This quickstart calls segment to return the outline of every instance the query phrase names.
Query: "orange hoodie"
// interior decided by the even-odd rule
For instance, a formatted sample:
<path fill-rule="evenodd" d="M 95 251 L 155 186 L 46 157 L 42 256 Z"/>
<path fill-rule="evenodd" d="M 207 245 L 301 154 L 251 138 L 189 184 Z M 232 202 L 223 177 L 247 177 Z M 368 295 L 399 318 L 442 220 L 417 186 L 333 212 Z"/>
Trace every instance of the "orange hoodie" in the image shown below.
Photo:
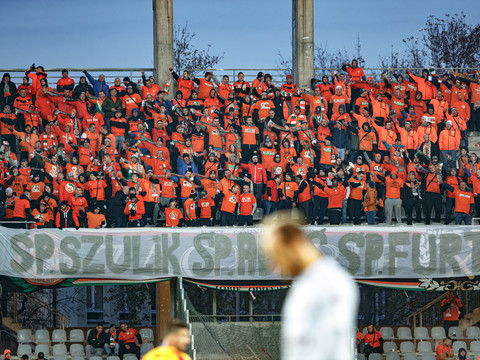
<path fill-rule="evenodd" d="M 5 349 L 4 352 L 4 358 L 5 360 L 8 354 L 11 354 L 11 350 L 7 349 Z"/>

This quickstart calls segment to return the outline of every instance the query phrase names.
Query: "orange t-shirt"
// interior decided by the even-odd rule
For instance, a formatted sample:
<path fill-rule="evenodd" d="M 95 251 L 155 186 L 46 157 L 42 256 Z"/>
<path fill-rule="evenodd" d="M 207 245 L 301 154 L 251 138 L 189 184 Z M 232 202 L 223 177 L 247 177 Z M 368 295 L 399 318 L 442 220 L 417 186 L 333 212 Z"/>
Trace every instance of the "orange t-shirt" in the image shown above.
<path fill-rule="evenodd" d="M 237 195 L 235 195 L 232 191 L 228 190 L 226 191 L 222 201 L 221 211 L 222 211 L 230 213 L 234 213 L 238 199 Z"/>
<path fill-rule="evenodd" d="M 184 208 L 185 220 L 187 221 L 196 219 L 196 208 L 195 201 L 190 198 L 184 202 Z M 187 215 L 187 209 L 189 210 L 190 216 Z"/>
<path fill-rule="evenodd" d="M 244 193 L 240 195 L 239 200 L 239 214 L 244 216 L 248 216 L 252 214 L 253 206 L 256 202 L 255 196 L 250 193 L 246 194 Z"/>
<path fill-rule="evenodd" d="M 355 183 L 359 183 L 362 185 L 355 187 L 351 187 L 350 198 L 354 199 L 355 200 L 363 200 L 363 191 L 366 190 L 366 184 L 364 180 L 361 181 L 354 178 L 351 178 L 349 181 L 350 184 Z"/>
<path fill-rule="evenodd" d="M 456 189 L 453 193 L 455 196 L 455 210 L 453 211 L 468 214 L 470 213 L 470 208 L 471 204 L 474 204 L 474 197 L 472 193 L 468 191 L 461 191 L 460 189 Z"/>
<path fill-rule="evenodd" d="M 102 214 L 101 213 L 97 214 L 91 212 L 87 212 L 87 218 L 88 228 L 94 228 L 101 227 L 102 223 L 102 222 L 106 221 L 105 216 Z"/>
<path fill-rule="evenodd" d="M 385 180 L 386 188 L 386 198 L 395 199 L 399 199 L 400 197 L 400 191 L 404 184 L 404 181 L 398 177 L 396 179 L 392 179 L 389 175 Z"/>
<path fill-rule="evenodd" d="M 210 198 L 206 198 L 208 199 L 201 199 L 198 201 L 198 205 L 200 209 L 200 217 L 201 219 L 210 218 L 212 217 L 212 206 L 213 208 L 215 204 L 214 201 Z"/>
<path fill-rule="evenodd" d="M 175 208 L 173 209 L 169 207 L 164 210 L 166 220 L 165 227 L 174 227 L 178 226 L 180 220 L 183 217 L 179 209 Z"/>
<path fill-rule="evenodd" d="M 15 204 L 13 212 L 13 218 L 17 217 L 25 219 L 26 217 L 26 209 L 30 209 L 30 201 L 27 199 L 23 199 L 19 197 L 15 197 Z"/>

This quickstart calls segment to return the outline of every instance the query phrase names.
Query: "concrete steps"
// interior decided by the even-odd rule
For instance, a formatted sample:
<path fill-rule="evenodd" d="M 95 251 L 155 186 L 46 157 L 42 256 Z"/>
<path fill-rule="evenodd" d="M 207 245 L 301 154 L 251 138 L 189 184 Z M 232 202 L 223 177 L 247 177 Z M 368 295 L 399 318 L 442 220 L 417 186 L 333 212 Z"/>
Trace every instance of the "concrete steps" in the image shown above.
<path fill-rule="evenodd" d="M 16 334 L 18 333 L 18 331 L 22 329 L 22 325 L 23 324 L 14 322 L 12 317 L 2 317 L 2 326 L 8 330 Z"/>

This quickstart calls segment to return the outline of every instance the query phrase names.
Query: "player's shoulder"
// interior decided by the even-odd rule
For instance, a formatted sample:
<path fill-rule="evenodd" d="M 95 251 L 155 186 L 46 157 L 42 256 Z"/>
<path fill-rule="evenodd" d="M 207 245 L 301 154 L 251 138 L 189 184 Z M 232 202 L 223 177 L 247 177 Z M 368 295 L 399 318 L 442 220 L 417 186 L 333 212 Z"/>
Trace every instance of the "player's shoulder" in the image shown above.
<path fill-rule="evenodd" d="M 177 350 L 170 346 L 159 346 L 149 351 L 143 358 L 143 360 L 178 360 L 179 356 L 178 357 L 178 352 Z M 190 356 L 186 353 L 180 352 L 180 354 L 183 360 L 191 360 Z"/>

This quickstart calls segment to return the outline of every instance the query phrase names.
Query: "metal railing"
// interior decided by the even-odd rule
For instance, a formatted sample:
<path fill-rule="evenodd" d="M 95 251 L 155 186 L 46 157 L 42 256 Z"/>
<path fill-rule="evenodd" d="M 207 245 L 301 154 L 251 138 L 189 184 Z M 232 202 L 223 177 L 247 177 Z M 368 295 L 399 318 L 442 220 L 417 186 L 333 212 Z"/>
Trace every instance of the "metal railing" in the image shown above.
<path fill-rule="evenodd" d="M 256 77 L 258 72 L 269 73 L 272 77 L 273 82 L 278 86 L 285 82 L 285 76 L 292 73 L 292 69 L 268 68 L 248 68 L 244 69 L 240 68 L 218 68 L 214 69 L 188 69 L 190 72 L 195 73 L 197 77 L 203 77 L 205 71 L 212 71 L 220 82 L 223 75 L 228 75 L 232 84 L 238 78 L 238 73 L 243 72 L 245 76 L 245 80 L 251 83 Z M 96 80 L 100 74 L 104 74 L 107 84 L 113 84 L 114 79 L 118 77 L 122 81 L 125 76 L 129 77 L 131 81 L 137 82 L 141 77 L 141 72 L 145 70 L 146 76 L 154 74 L 155 68 L 67 68 L 69 75 L 77 84 L 80 76 L 84 76 L 82 71 L 87 70 Z M 20 85 L 27 69 L 11 68 L 0 69 L 0 75 L 7 72 L 10 73 L 12 80 L 18 85 Z M 49 86 L 54 87 L 57 81 L 61 76 L 61 72 L 63 68 L 44 68 L 48 75 Z M 380 79 L 382 72 L 389 72 L 390 68 L 368 67 L 370 68 L 362 68 L 367 76 L 372 76 L 376 82 Z M 315 78 L 319 79 L 324 75 L 330 76 L 333 71 L 342 71 L 338 68 L 314 68 Z M 436 68 L 437 74 L 447 73 L 451 68 Z M 471 72 L 478 68 L 463 68 L 459 69 L 452 69 L 454 71 L 458 70 Z M 392 68 L 396 72 L 405 75 L 405 68 Z M 414 73 L 419 74 L 424 68 L 409 68 Z M 177 70 L 180 76 L 183 69 Z"/>
<path fill-rule="evenodd" d="M 410 324 L 410 321 L 413 320 L 413 327 L 416 328 L 417 326 L 417 319 L 419 320 L 419 324 L 418 326 L 423 326 L 424 321 L 424 313 L 429 310 L 435 305 L 445 298 L 447 294 L 446 292 L 422 307 L 407 317 L 407 323 Z M 440 309 L 436 306 L 435 310 L 437 313 L 441 313 Z M 437 314 L 438 318 L 439 314 Z"/>
<path fill-rule="evenodd" d="M 71 323 L 71 318 L 68 316 L 62 313 L 50 305 L 36 297 L 32 295 L 25 293 L 14 293 L 13 304 L 13 320 L 15 323 L 19 323 L 18 312 L 18 302 L 20 295 L 25 297 L 29 300 L 38 305 L 42 308 L 48 311 L 53 316 L 58 318 L 59 324 L 59 329 L 64 329 L 70 327 Z"/>

